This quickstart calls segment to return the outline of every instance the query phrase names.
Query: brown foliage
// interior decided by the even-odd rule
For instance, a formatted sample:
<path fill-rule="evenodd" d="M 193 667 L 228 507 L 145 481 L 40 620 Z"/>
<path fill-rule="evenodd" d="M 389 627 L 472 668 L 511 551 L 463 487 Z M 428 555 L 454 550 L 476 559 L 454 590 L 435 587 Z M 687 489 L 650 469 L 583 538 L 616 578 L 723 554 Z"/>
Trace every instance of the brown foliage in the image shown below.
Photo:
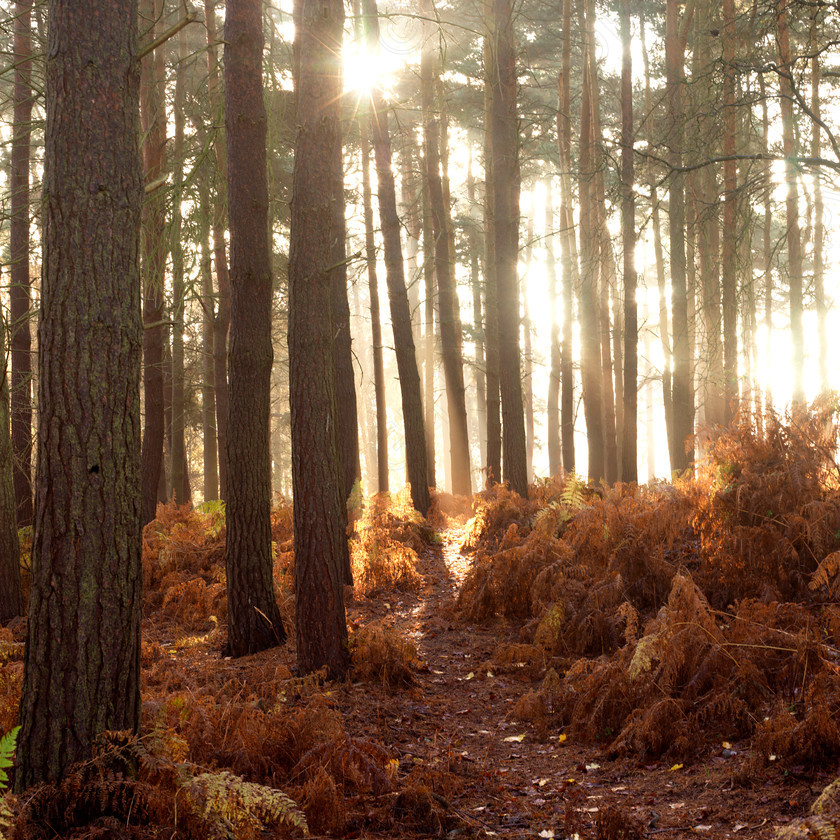
<path fill-rule="evenodd" d="M 415 683 L 414 672 L 423 665 L 418 658 L 416 648 L 399 634 L 395 629 L 380 622 L 375 622 L 357 630 L 351 638 L 350 643 L 354 674 L 361 680 L 380 683 L 387 691 L 411 685 Z"/>

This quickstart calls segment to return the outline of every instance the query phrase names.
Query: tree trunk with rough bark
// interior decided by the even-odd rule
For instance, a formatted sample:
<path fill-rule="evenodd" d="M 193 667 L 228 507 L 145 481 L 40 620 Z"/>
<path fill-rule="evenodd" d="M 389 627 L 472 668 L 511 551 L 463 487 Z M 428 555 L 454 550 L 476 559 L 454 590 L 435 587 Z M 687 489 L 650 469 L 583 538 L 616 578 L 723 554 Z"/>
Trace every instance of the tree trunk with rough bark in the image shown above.
<path fill-rule="evenodd" d="M 165 231 L 166 223 L 166 201 L 163 187 L 159 185 L 145 196 L 143 207 L 142 245 L 143 261 L 143 369 L 144 425 L 142 444 L 142 520 L 144 525 L 155 518 L 162 469 L 165 431 L 164 408 L 164 275 L 167 252 Z M 140 112 L 143 143 L 143 160 L 146 185 L 154 185 L 164 175 L 166 150 L 165 71 L 163 50 L 157 50 L 144 57 L 141 63 Z M 163 0 L 140 0 L 140 27 L 148 32 L 143 39 L 144 46 L 153 40 L 162 16 Z"/>
<path fill-rule="evenodd" d="M 427 514 L 431 503 L 426 468 L 426 450 L 420 382 L 413 337 L 412 321 L 405 279 L 400 232 L 400 220 L 397 212 L 396 193 L 393 171 L 387 106 L 380 90 L 374 88 L 371 92 L 373 107 L 371 115 L 371 128 L 376 164 L 380 218 L 383 239 L 387 286 L 401 394 L 404 425 L 407 473 L 414 507 L 423 517 Z M 363 0 L 368 29 L 368 49 L 373 53 L 379 44 L 378 10 L 376 0 Z"/>
<path fill-rule="evenodd" d="M 227 443 L 227 486 L 225 562 L 229 618 L 226 654 L 236 657 L 261 651 L 285 642 L 286 635 L 274 595 L 271 526 L 270 390 L 273 349 L 271 338 L 272 284 L 268 230 L 268 196 L 266 162 L 266 113 L 264 107 L 262 73 L 263 36 L 261 0 L 227 0 L 225 24 L 225 106 L 230 236 L 231 321 L 228 362 L 229 407 Z"/>
<path fill-rule="evenodd" d="M 621 480 L 625 482 L 638 482 L 637 454 L 638 346 L 637 283 L 635 260 L 636 232 L 634 182 L 634 131 L 630 0 L 621 0 L 620 11 L 620 33 L 622 44 L 621 90 L 621 179 L 622 201 L 621 207 L 624 296 L 624 400 L 622 439 Z"/>
<path fill-rule="evenodd" d="M 224 501 L 227 497 L 227 471 L 226 450 L 228 403 L 227 352 L 231 312 L 231 296 L 225 236 L 225 223 L 227 212 L 227 156 L 224 134 L 223 113 L 224 107 L 218 59 L 218 40 L 215 7 L 215 0 L 204 0 L 205 22 L 207 37 L 208 96 L 213 119 L 213 128 L 215 135 L 213 146 L 216 166 L 215 195 L 213 207 L 212 232 L 218 299 L 214 325 L 213 361 L 214 365 L 214 383 L 219 464 L 219 497 Z"/>
<path fill-rule="evenodd" d="M 172 334 L 172 420 L 171 471 L 174 502 L 184 505 L 191 500 L 191 492 L 187 459 L 185 433 L 184 311 L 186 290 L 184 278 L 184 251 L 182 241 L 182 220 L 181 201 L 183 192 L 184 172 L 185 95 L 187 50 L 186 27 L 178 33 L 179 60 L 176 70 L 174 106 L 173 110 L 175 134 L 173 152 L 174 160 L 173 172 L 172 233 L 171 240 L 173 301 Z"/>
<path fill-rule="evenodd" d="M 449 210 L 445 203 L 440 166 L 440 119 L 434 108 L 435 80 L 438 74 L 436 67 L 434 39 L 430 36 L 425 39 L 421 60 L 421 93 L 423 112 L 424 155 L 435 242 L 435 272 L 437 281 L 441 350 L 446 388 L 450 435 L 450 459 L 452 475 L 452 492 L 456 495 L 469 495 L 471 491 L 471 475 L 462 356 L 462 346 L 454 272 L 449 243 L 448 222 Z M 421 13 L 430 18 L 433 13 L 430 0 L 423 0 Z"/>
<path fill-rule="evenodd" d="M 11 270 L 9 293 L 11 324 L 11 433 L 14 458 L 14 487 L 18 528 L 31 525 L 33 520 L 32 479 L 32 374 L 30 322 L 31 318 L 30 247 L 30 170 L 33 92 L 31 86 L 32 60 L 31 18 L 32 0 L 16 0 L 14 7 L 14 102 L 11 151 L 9 243 Z"/>
<path fill-rule="evenodd" d="M 549 475 L 553 477 L 558 474 L 562 466 L 562 456 L 560 430 L 560 408 L 559 404 L 561 375 L 561 357 L 559 315 L 560 298 L 558 294 L 554 244 L 556 226 L 554 214 L 552 180 L 549 176 L 546 180 L 545 222 L 546 271 L 548 283 L 548 292 L 551 321 L 549 356 L 550 360 L 549 381 L 547 400 L 547 438 L 546 442 L 549 461 Z"/>
<path fill-rule="evenodd" d="M 345 17 L 342 0 L 295 0 L 297 70 L 296 74 L 297 126 L 291 218 L 289 277 L 289 348 L 294 516 L 296 617 L 298 665 L 304 674 L 324 668 L 332 678 L 345 675 L 350 661 L 344 600 L 346 533 L 344 478 L 339 458 L 333 346 L 332 294 L 335 247 L 334 172 L 323 162 L 333 161 L 340 150 L 341 47 Z"/>
<path fill-rule="evenodd" d="M 143 188 L 138 150 L 140 65 L 137 59 L 137 6 L 135 0 L 110 0 L 81 4 L 52 0 L 47 54 L 42 299 L 39 333 L 39 427 L 32 574 L 15 781 L 16 790 L 59 779 L 70 764 L 88 759 L 97 736 L 105 730 L 139 730 L 140 719 L 141 524 L 139 375 L 141 360 L 140 285 L 138 266 L 138 236 Z"/>
<path fill-rule="evenodd" d="M 24 613 L 20 573 L 20 549 L 15 510 L 16 506 L 13 476 L 13 452 L 10 434 L 10 416 L 9 381 L 7 372 L 5 323 L 0 318 L 0 624 Z"/>
<path fill-rule="evenodd" d="M 525 499 L 528 494 L 527 451 L 522 386 L 519 319 L 520 307 L 518 267 L 520 176 L 519 163 L 519 125 L 516 109 L 516 64 L 511 0 L 493 0 L 490 35 L 489 66 L 486 70 L 490 87 L 490 145 L 493 174 L 493 225 L 495 249 L 499 347 L 499 379 L 502 413 L 503 476 L 506 483 Z"/>

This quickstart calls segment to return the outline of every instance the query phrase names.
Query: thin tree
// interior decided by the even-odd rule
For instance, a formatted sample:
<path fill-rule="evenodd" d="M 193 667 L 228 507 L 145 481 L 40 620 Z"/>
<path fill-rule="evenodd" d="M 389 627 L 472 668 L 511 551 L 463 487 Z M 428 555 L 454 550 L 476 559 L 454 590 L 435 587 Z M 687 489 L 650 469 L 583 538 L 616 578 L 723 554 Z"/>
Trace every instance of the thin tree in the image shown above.
<path fill-rule="evenodd" d="M 374 87 L 371 91 L 373 107 L 370 116 L 377 175 L 378 197 L 389 303 L 400 385 L 405 435 L 406 462 L 413 503 L 416 510 L 425 516 L 430 506 L 429 488 L 426 470 L 426 451 L 420 381 L 415 351 L 411 315 L 406 287 L 392 160 L 387 106 L 381 91 Z M 368 50 L 375 53 L 379 43 L 378 11 L 376 0 L 364 0 L 364 9 Z"/>
<path fill-rule="evenodd" d="M 15 510 L 16 506 L 13 478 L 13 454 L 10 431 L 9 383 L 5 350 L 6 342 L 5 325 L 0 317 L 0 624 L 24 612 L 20 573 L 20 549 Z"/>
<path fill-rule="evenodd" d="M 337 436 L 333 338 L 332 296 L 335 225 L 333 174 L 323 162 L 333 160 L 340 146 L 341 49 L 344 21 L 342 0 L 295 0 L 297 135 L 295 147 L 289 263 L 289 358 L 294 516 L 296 619 L 298 664 L 303 673 L 325 668 L 332 677 L 343 677 L 349 665 L 344 597 L 345 505 Z"/>
<path fill-rule="evenodd" d="M 164 410 L 164 273 L 167 253 L 165 232 L 166 200 L 163 184 L 167 135 L 164 90 L 165 71 L 163 50 L 155 50 L 144 57 L 141 64 L 140 112 L 143 141 L 143 160 L 147 194 L 143 207 L 142 249 L 143 255 L 143 372 L 144 418 L 142 449 L 142 520 L 144 525 L 155 518 L 159 487 L 163 467 L 165 427 Z M 164 0 L 140 0 L 140 24 L 145 31 L 142 47 L 151 44 L 162 17 Z"/>
<path fill-rule="evenodd" d="M 622 198 L 621 209 L 623 256 L 625 338 L 624 355 L 624 404 L 622 438 L 621 481 L 638 482 L 637 456 L 638 350 L 637 282 L 635 262 L 636 231 L 634 181 L 634 130 L 630 0 L 621 0 L 620 11 L 620 33 L 622 45 L 621 86 L 621 180 Z"/>
<path fill-rule="evenodd" d="M 226 458 L 228 463 L 226 511 L 227 532 L 225 554 L 229 619 L 227 655 L 242 656 L 284 643 L 286 636 L 274 594 L 272 570 L 271 506 L 271 463 L 269 446 L 271 369 L 274 354 L 271 339 L 272 285 L 268 231 L 268 191 L 266 165 L 266 122 L 262 78 L 263 29 L 261 0 L 227 0 L 225 23 L 225 108 L 230 236 L 231 321 L 228 366 L 229 408 Z"/>
<path fill-rule="evenodd" d="M 227 155 L 223 127 L 223 97 L 218 60 L 218 41 L 215 8 L 215 0 L 204 0 L 205 22 L 207 37 L 208 93 L 215 135 L 213 147 L 216 166 L 216 174 L 213 207 L 212 229 L 214 262 L 217 283 L 218 301 L 214 323 L 213 361 L 214 365 L 214 389 L 219 461 L 219 498 L 227 499 L 227 476 L 226 447 L 228 411 L 227 346 L 230 321 L 231 296 L 225 236 L 225 223 L 227 212 Z"/>
<path fill-rule="evenodd" d="M 377 492 L 387 492 L 389 488 L 389 473 L 387 411 L 378 279 L 376 265 L 377 260 L 374 236 L 371 182 L 370 175 L 370 124 L 367 103 L 362 102 L 359 111 L 359 123 L 362 176 L 363 210 L 365 231 L 365 257 L 367 270 L 370 307 L 376 423 L 377 479 Z"/>
<path fill-rule="evenodd" d="M 174 120 L 172 226 L 171 233 L 173 315 L 172 320 L 172 362 L 171 369 L 172 391 L 171 424 L 171 473 L 174 502 L 184 504 L 190 501 L 191 494 L 185 436 L 185 389 L 184 344 L 186 291 L 184 273 L 184 250 L 182 240 L 183 227 L 181 206 L 183 193 L 185 140 L 185 88 L 187 64 L 187 31 L 185 27 L 178 34 L 178 60 L 176 68 L 173 116 Z"/>
<path fill-rule="evenodd" d="M 685 35 L 680 26 L 679 0 L 666 0 L 666 109 L 668 160 L 671 170 L 669 178 L 669 226 L 672 304 L 673 353 L 674 365 L 672 382 L 673 414 L 673 439 L 670 443 L 671 469 L 682 473 L 688 469 L 693 461 L 693 448 L 690 442 L 693 434 L 694 412 L 694 400 L 688 322 L 688 302 L 686 276 L 684 176 L 681 171 L 684 136 L 682 95 Z M 690 22 L 690 14 L 682 21 L 686 29 Z"/>
<path fill-rule="evenodd" d="M 140 283 L 137 248 L 143 186 L 138 152 L 140 64 L 137 60 L 137 6 L 135 0 L 88 0 L 81 10 L 77 2 L 52 0 L 47 51 L 42 293 L 39 335 L 39 427 L 31 589 L 20 718 L 15 785 L 19 792 L 38 782 L 58 779 L 70 764 L 89 758 L 96 736 L 104 730 L 138 730 L 140 720 L 141 531 L 139 374 L 141 361 Z"/>
<path fill-rule="evenodd" d="M 441 121 L 434 107 L 434 94 L 439 70 L 437 66 L 434 40 L 427 22 L 427 30 L 421 56 L 421 94 L 422 100 L 425 172 L 429 193 L 433 227 L 441 350 L 446 388 L 450 436 L 450 459 L 452 475 L 452 492 L 457 495 L 468 495 L 471 491 L 470 462 L 460 328 L 460 319 L 456 310 L 458 303 L 455 287 L 454 267 L 449 243 L 448 222 L 449 211 L 445 201 L 440 166 Z M 428 20 L 434 15 L 431 0 L 422 0 L 421 12 Z"/>
<path fill-rule="evenodd" d="M 550 176 L 545 179 L 546 188 L 545 211 L 545 233 L 546 269 L 549 303 L 551 314 L 550 343 L 549 352 L 550 364 L 547 403 L 547 437 L 546 444 L 548 452 L 550 477 L 557 475 L 562 467 L 562 455 L 560 433 L 560 408 L 559 403 L 561 376 L 561 354 L 559 317 L 560 297 L 558 293 L 555 259 L 554 242 L 556 232 L 555 227 L 552 181 Z"/>
<path fill-rule="evenodd" d="M 490 145 L 493 175 L 493 234 L 495 238 L 495 251 L 499 344 L 499 376 L 502 415 L 503 477 L 514 491 L 527 499 L 528 487 L 526 440 L 520 361 L 519 326 L 520 303 L 518 270 L 520 172 L 519 167 L 519 125 L 516 109 L 516 64 L 511 0 L 493 0 L 489 52 L 490 66 L 486 70 L 490 91 Z"/>
<path fill-rule="evenodd" d="M 11 212 L 9 226 L 11 274 L 9 291 L 11 323 L 11 431 L 14 456 L 14 484 L 18 528 L 32 524 L 33 511 L 31 471 L 32 459 L 32 378 L 30 316 L 31 299 L 29 251 L 30 247 L 30 170 L 33 91 L 31 86 L 32 60 L 31 14 L 33 0 L 16 0 L 14 7 L 14 70 L 12 144 L 11 152 L 10 195 Z"/>

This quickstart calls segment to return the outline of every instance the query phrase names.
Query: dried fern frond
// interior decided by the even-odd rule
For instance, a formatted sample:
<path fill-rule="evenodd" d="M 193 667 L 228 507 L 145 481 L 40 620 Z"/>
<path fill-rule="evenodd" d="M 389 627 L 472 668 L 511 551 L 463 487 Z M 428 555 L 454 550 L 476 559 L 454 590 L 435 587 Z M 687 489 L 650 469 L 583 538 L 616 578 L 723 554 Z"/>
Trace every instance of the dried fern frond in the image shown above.
<path fill-rule="evenodd" d="M 822 586 L 826 586 L 829 592 L 830 597 L 834 597 L 834 595 L 840 585 L 840 551 L 835 551 L 828 555 L 818 564 L 817 568 L 812 575 L 809 583 L 809 587 L 813 592 Z"/>

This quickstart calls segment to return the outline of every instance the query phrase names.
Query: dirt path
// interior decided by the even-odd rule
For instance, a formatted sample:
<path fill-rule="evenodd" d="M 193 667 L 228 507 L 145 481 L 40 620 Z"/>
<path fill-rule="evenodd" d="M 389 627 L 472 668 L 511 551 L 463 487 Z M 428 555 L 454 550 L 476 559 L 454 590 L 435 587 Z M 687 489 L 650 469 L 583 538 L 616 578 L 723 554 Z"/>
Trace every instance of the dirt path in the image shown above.
<path fill-rule="evenodd" d="M 416 592 L 387 594 L 349 608 L 350 623 L 363 624 L 378 618 L 391 623 L 414 644 L 424 665 L 414 687 L 392 693 L 361 683 L 342 689 L 340 701 L 349 733 L 371 737 L 393 748 L 399 756 L 401 773 L 412 773 L 435 792 L 442 809 L 458 815 L 472 828 L 507 838 L 595 838 L 598 812 L 618 809 L 615 828 L 596 835 L 600 838 L 647 837 L 772 838 L 776 827 L 804 814 L 831 774 L 814 783 L 783 772 L 739 786 L 734 781 L 747 755 L 736 743 L 726 755 L 718 744 L 693 765 L 671 767 L 660 763 L 642 765 L 632 759 L 607 761 L 597 747 L 572 742 L 556 731 L 541 740 L 530 726 L 515 721 L 512 711 L 521 696 L 538 685 L 542 675 L 512 665 L 502 669 L 492 664 L 493 652 L 500 643 L 518 641 L 518 628 L 503 622 L 480 627 L 463 625 L 454 618 L 452 604 L 471 561 L 458 553 L 463 534 L 456 528 L 443 532 L 441 547 L 427 550 L 419 563 L 424 585 Z M 435 835 L 433 818 L 427 825 L 405 825 L 407 833 Z M 638 834 L 618 833 L 628 818 L 640 829 Z"/>

